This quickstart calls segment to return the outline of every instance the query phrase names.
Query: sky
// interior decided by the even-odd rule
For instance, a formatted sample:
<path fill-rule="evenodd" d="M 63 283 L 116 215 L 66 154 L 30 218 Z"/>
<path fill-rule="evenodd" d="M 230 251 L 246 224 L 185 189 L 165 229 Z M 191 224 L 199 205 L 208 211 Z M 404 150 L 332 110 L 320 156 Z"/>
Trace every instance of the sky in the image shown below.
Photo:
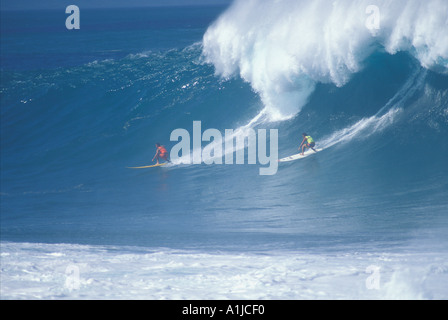
<path fill-rule="evenodd" d="M 108 8 L 131 7 L 160 6 L 191 5 L 217 5 L 228 4 L 232 2 L 232 0 L 0 0 L 0 4 L 1 10 L 27 10 L 50 9 L 58 9 L 65 8 L 70 5 L 77 5 L 80 9 L 85 8 Z"/>

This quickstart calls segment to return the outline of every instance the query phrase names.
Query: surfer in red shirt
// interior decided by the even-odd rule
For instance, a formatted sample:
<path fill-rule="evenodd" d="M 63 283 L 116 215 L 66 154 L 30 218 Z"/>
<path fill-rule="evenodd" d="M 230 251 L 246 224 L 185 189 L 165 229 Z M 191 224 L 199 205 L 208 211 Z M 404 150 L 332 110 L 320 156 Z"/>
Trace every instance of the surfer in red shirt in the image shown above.
<path fill-rule="evenodd" d="M 159 158 L 160 158 L 167 161 L 167 162 L 171 162 L 170 161 L 168 158 L 168 153 L 165 147 L 161 145 L 158 143 L 156 143 L 156 146 L 157 150 L 155 155 L 152 160 L 153 162 L 155 158 L 156 160 L 157 158 L 157 164 L 159 164 Z"/>

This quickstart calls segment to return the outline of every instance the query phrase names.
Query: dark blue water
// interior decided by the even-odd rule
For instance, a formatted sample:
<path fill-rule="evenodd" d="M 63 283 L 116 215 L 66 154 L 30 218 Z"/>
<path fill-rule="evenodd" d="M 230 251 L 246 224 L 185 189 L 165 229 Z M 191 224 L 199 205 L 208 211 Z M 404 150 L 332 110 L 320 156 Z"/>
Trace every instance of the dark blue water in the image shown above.
<path fill-rule="evenodd" d="M 202 128 L 235 129 L 247 124 L 264 106 L 248 83 L 237 77 L 224 81 L 216 76 L 214 66 L 203 63 L 201 41 L 206 30 L 225 7 L 191 7 L 112 10 L 82 10 L 81 30 L 65 29 L 65 14 L 60 12 L 1 12 L 1 241 L 129 245 L 156 247 L 247 250 L 256 249 L 289 249 L 392 248 L 405 245 L 435 248 L 448 243 L 448 76 L 424 68 L 407 51 L 391 55 L 379 49 L 366 59 L 364 69 L 356 74 L 346 85 L 339 87 L 329 83 L 318 83 L 308 102 L 297 116 L 285 121 L 260 123 L 256 128 L 279 129 L 279 157 L 296 154 L 302 131 L 306 131 L 327 148 L 317 155 L 298 161 L 279 165 L 276 175 L 259 176 L 259 165 L 184 165 L 134 171 L 126 167 L 150 164 L 155 151 L 154 143 L 159 142 L 171 149 L 170 134 L 176 127 L 192 131 L 193 121 L 202 120 Z M 371 124 L 351 137 L 349 132 L 371 117 Z M 345 131 L 345 140 L 333 136 Z"/>

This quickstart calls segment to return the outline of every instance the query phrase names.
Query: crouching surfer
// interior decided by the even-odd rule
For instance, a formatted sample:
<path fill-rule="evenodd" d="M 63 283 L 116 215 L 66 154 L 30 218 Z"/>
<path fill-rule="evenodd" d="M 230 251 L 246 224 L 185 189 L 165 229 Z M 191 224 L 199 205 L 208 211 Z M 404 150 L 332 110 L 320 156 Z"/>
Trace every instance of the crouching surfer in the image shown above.
<path fill-rule="evenodd" d="M 314 152 L 318 152 L 314 149 L 315 143 L 313 139 L 313 138 L 305 133 L 302 134 L 303 138 L 301 145 L 300 144 L 299 150 L 299 152 L 301 148 L 302 152 L 301 155 L 304 155 L 305 148 L 311 148 Z"/>
<path fill-rule="evenodd" d="M 159 164 L 159 158 L 160 158 L 168 162 L 170 162 L 170 160 L 168 158 L 168 153 L 166 149 L 163 145 L 161 145 L 158 143 L 154 144 L 156 145 L 157 150 L 155 155 L 152 160 L 153 162 L 156 158 L 157 160 L 157 164 Z"/>

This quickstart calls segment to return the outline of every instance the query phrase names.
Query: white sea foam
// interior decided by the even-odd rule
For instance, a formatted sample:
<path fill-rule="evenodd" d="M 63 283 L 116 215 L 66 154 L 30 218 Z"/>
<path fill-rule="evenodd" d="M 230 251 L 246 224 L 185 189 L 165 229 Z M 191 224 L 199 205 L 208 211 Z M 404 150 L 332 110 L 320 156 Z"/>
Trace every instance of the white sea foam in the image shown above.
<path fill-rule="evenodd" d="M 415 253 L 377 253 L 355 252 L 344 254 L 291 252 L 235 253 L 208 253 L 197 251 L 182 251 L 166 249 L 156 249 L 58 244 L 1 243 L 1 299 L 8 299 L 448 299 L 448 256 L 429 252 Z"/>
<path fill-rule="evenodd" d="M 380 0 L 375 2 L 379 15 L 379 29 L 366 27 L 366 21 L 371 18 L 370 12 L 365 10 L 372 4 L 369 0 L 304 1 L 298 0 L 238 0 L 208 28 L 203 38 L 203 54 L 205 61 L 214 65 L 217 74 L 224 78 L 228 78 L 238 75 L 251 84 L 253 90 L 259 94 L 265 106 L 264 113 L 269 114 L 271 120 L 282 120 L 296 115 L 306 103 L 317 82 L 330 83 L 342 86 L 349 81 L 352 75 L 362 69 L 365 60 L 375 49 L 382 48 L 391 54 L 401 51 L 408 51 L 416 57 L 425 68 L 431 68 L 444 73 L 448 72 L 448 2 L 444 0 Z"/>

